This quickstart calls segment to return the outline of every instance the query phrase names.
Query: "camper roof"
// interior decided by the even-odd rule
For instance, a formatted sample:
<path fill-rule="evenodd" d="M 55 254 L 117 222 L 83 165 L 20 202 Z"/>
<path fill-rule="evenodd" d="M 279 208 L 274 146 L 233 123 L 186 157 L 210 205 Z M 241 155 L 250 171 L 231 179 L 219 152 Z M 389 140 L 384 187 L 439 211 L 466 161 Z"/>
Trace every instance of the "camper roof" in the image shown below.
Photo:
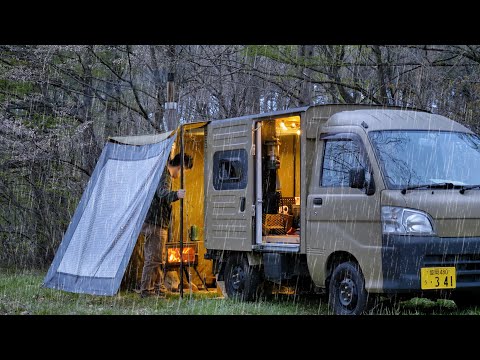
<path fill-rule="evenodd" d="M 406 110 L 367 109 L 363 110 L 343 111 L 335 114 L 326 122 L 326 126 L 363 126 L 362 123 L 365 123 L 368 127 L 366 131 L 402 129 L 416 129 L 437 130 L 467 132 L 471 132 L 468 128 L 443 116 L 425 112 Z"/>
<path fill-rule="evenodd" d="M 263 119 L 276 118 L 280 116 L 287 115 L 299 114 L 307 110 L 310 106 L 306 106 L 304 107 L 300 107 L 277 111 L 272 112 L 249 115 L 239 117 L 224 119 L 225 120 L 231 120 L 252 119 L 258 119 L 262 118 Z"/>

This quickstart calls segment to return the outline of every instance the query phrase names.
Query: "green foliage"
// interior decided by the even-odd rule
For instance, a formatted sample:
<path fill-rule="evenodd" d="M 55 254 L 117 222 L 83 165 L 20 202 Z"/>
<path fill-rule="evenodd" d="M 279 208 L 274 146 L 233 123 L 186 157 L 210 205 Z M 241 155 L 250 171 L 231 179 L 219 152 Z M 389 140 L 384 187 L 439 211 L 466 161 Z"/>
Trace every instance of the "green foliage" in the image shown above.
<path fill-rule="evenodd" d="M 23 124 L 28 128 L 33 129 L 44 131 L 56 128 L 57 127 L 68 122 L 68 119 L 60 117 L 56 117 L 37 113 L 33 113 L 28 117 L 23 120 Z"/>
<path fill-rule="evenodd" d="M 31 93 L 35 89 L 35 85 L 31 82 L 25 81 L 14 81 L 0 78 L 0 91 L 3 93 L 0 93 L 0 100 L 5 99 L 8 95 L 4 94 L 3 92 L 14 95 L 18 97 L 22 97 Z"/>
<path fill-rule="evenodd" d="M 334 66 L 339 68 L 347 66 L 343 58 L 345 53 L 352 53 L 358 50 L 360 51 L 365 51 L 361 47 L 355 46 L 338 45 L 330 47 L 329 56 L 325 56 L 324 52 L 314 52 L 314 54 L 310 56 L 299 54 L 299 49 L 301 45 L 251 45 L 245 47 L 244 54 L 251 56 L 257 56 L 266 58 L 286 65 L 290 65 L 295 68 L 300 67 L 317 68 L 319 67 Z M 288 69 L 291 71 L 294 69 Z"/>
<path fill-rule="evenodd" d="M 302 57 L 298 55 L 298 45 L 252 45 L 246 47 L 245 51 L 256 56 L 261 56 L 280 63 L 288 64 L 296 66 L 302 66 L 310 64 L 314 64 L 311 58 Z"/>
<path fill-rule="evenodd" d="M 83 187 L 84 179 L 71 172 L 71 168 L 66 168 L 64 164 L 55 161 L 45 164 L 33 164 L 13 170 L 0 172 L 0 178 L 4 185 L 11 189 L 10 194 L 12 201 L 8 201 L 0 196 L 0 226 L 8 220 L 8 229 L 17 229 L 8 233 L 0 233 L 0 264 L 7 265 L 22 266 L 26 268 L 41 266 L 51 262 L 54 252 L 58 247 L 62 237 L 62 233 L 67 229 L 71 217 L 78 203 L 80 195 L 79 191 L 75 191 L 63 184 L 75 184 L 79 187 Z M 63 183 L 58 180 L 62 179 Z"/>

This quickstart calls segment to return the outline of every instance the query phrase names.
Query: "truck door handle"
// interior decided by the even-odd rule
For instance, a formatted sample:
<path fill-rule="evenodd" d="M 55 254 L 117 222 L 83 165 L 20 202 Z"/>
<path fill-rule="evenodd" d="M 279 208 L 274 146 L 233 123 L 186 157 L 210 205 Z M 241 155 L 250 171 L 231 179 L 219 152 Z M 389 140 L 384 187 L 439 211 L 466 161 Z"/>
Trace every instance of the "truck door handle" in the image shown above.
<path fill-rule="evenodd" d="M 313 204 L 316 205 L 322 205 L 323 201 L 322 198 L 314 198 L 313 200 Z"/>
<path fill-rule="evenodd" d="M 244 212 L 245 211 L 246 199 L 245 197 L 240 197 L 240 212 Z"/>

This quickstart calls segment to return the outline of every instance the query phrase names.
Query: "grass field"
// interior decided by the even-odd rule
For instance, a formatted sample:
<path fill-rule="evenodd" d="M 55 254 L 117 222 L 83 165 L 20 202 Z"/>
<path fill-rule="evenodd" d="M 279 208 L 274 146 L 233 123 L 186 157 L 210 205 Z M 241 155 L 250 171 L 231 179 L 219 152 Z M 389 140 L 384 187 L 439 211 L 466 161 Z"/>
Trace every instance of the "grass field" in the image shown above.
<path fill-rule="evenodd" d="M 141 299 L 135 292 L 121 292 L 115 296 L 95 296 L 69 293 L 57 290 L 48 289 L 41 286 L 45 274 L 43 272 L 0 270 L 0 314 L 9 315 L 127 315 L 325 315 L 329 314 L 324 298 L 317 295 L 296 295 L 278 294 L 268 301 L 260 301 L 252 303 L 245 303 L 219 297 L 216 292 L 186 294 L 182 300 L 178 294 L 169 294 L 166 299 L 152 298 Z M 397 305 L 382 306 L 372 310 L 369 314 L 380 315 L 438 315 L 479 314 L 480 310 L 473 308 L 460 312 L 452 301 L 442 300 L 435 302 L 424 299 L 414 299 Z"/>

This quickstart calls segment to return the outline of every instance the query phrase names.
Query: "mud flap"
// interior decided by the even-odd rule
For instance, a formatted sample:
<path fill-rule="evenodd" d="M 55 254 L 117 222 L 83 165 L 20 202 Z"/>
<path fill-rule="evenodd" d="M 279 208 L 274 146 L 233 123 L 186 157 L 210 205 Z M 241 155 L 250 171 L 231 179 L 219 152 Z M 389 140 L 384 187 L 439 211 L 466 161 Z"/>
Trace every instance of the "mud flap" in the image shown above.
<path fill-rule="evenodd" d="M 228 297 L 225 286 L 225 281 L 219 281 L 218 278 L 218 274 L 216 274 L 215 277 L 216 278 L 217 292 L 219 296 L 227 299 Z"/>

